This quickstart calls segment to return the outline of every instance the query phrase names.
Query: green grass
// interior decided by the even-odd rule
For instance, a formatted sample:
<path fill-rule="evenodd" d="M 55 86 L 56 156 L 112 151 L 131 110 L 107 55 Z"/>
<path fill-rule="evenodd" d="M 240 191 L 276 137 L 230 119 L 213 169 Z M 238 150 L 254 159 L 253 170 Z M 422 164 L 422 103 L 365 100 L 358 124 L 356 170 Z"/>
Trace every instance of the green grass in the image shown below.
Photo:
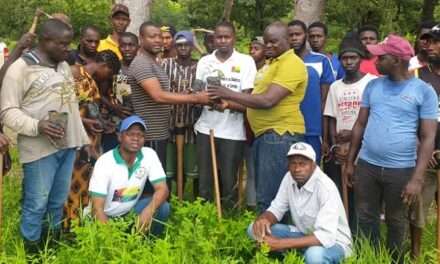
<path fill-rule="evenodd" d="M 146 237 L 136 232 L 132 227 L 134 215 L 122 220 L 114 221 L 107 225 L 103 225 L 88 221 L 74 227 L 73 232 L 77 239 L 71 240 L 66 239 L 55 249 L 47 248 L 38 256 L 29 262 L 34 263 L 153 263 L 272 263 L 281 263 L 281 261 L 268 257 L 268 248 L 256 248 L 254 243 L 247 238 L 245 231 L 248 225 L 256 216 L 251 212 L 227 212 L 224 220 L 218 221 L 214 205 L 204 203 L 199 200 L 192 202 L 179 202 L 172 200 L 172 217 L 167 224 L 167 231 L 164 237 L 154 239 Z M 4 179 L 3 193 L 4 201 L 2 236 L 0 243 L 0 263 L 26 263 L 26 258 L 18 227 L 20 216 L 21 172 L 17 164 L 16 156 L 14 152 L 14 168 Z M 343 263 L 391 263 L 389 256 L 383 248 L 376 254 L 365 241 L 361 241 L 355 248 L 355 254 L 350 258 Z M 423 242 L 423 254 L 420 263 L 436 263 L 435 236 L 436 238 L 435 219 L 431 217 L 425 232 Z M 302 257 L 291 251 L 284 259 L 284 263 L 303 263 Z"/>

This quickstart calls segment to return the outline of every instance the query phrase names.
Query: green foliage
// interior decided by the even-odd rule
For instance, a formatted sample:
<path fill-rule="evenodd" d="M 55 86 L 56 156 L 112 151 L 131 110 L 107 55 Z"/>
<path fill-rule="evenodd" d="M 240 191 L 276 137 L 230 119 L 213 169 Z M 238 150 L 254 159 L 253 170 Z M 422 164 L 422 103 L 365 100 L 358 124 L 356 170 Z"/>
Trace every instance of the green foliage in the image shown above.
<path fill-rule="evenodd" d="M 154 1 L 151 10 L 151 18 L 155 23 L 162 24 L 169 24 L 174 26 L 178 30 L 187 30 L 190 26 L 190 22 L 188 16 L 188 7 L 178 2 L 170 0 L 162 0 L 160 1 Z"/>

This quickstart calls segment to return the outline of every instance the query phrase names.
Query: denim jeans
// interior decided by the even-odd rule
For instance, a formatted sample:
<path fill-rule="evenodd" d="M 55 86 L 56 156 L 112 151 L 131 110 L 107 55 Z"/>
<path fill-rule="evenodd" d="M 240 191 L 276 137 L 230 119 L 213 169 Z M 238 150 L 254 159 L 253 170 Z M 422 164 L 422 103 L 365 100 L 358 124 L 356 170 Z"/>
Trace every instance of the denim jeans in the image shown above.
<path fill-rule="evenodd" d="M 287 133 L 280 135 L 274 132 L 266 132 L 255 139 L 252 146 L 252 153 L 254 161 L 256 188 L 257 211 L 260 213 L 265 211 L 269 207 L 271 202 L 275 197 L 284 176 L 288 170 L 287 152 L 292 144 L 305 140 L 303 134 L 296 134 L 292 135 Z"/>
<path fill-rule="evenodd" d="M 76 152 L 74 148 L 60 150 L 50 155 L 35 161 L 23 164 L 23 190 L 21 219 L 20 228 L 22 236 L 29 241 L 37 241 L 40 239 L 44 223 L 47 219 L 49 229 L 56 232 L 60 230 L 63 214 L 63 207 L 68 195 L 72 175 L 73 165 Z"/>
<path fill-rule="evenodd" d="M 153 220 L 151 226 L 151 234 L 156 235 L 161 235 L 164 229 L 164 223 L 167 221 L 170 214 L 170 205 L 168 202 L 164 202 L 157 210 L 153 218 Z M 138 216 L 146 206 L 147 207 L 150 203 L 152 199 L 152 197 L 145 197 L 138 200 L 133 209 Z"/>
<path fill-rule="evenodd" d="M 345 255 L 343 248 L 340 245 L 336 244 L 330 248 L 326 248 L 322 246 L 313 246 L 305 248 L 298 250 L 304 255 L 305 263 L 308 264 L 336 264 L 341 262 Z M 280 224 L 276 224 L 271 227 L 271 233 L 273 237 L 280 238 L 297 238 L 304 237 L 305 234 L 298 232 L 292 232 L 288 225 Z M 247 231 L 248 235 L 251 239 L 256 240 L 253 234 L 252 228 L 254 224 L 250 224 Z"/>
<path fill-rule="evenodd" d="M 356 210 L 358 214 L 359 231 L 369 239 L 374 247 L 378 248 L 380 240 L 380 215 L 383 202 L 385 203 L 385 220 L 387 228 L 387 247 L 396 263 L 403 263 L 403 243 L 406 237 L 407 229 L 409 225 L 408 216 L 408 206 L 404 204 L 401 195 L 404 188 L 412 176 L 413 168 L 385 168 L 373 165 L 363 160 L 359 159 L 355 172 L 355 179 L 354 183 Z"/>

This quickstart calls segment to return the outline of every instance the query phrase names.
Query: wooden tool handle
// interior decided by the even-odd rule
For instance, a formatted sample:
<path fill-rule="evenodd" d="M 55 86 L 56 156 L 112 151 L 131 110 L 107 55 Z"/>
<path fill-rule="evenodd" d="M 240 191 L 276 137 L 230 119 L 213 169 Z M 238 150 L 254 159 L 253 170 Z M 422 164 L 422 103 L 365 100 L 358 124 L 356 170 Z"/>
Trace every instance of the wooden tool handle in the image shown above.
<path fill-rule="evenodd" d="M 440 263 L 440 170 L 437 170 L 437 251 L 438 263 Z"/>
<path fill-rule="evenodd" d="M 222 218 L 222 212 L 220 196 L 220 192 L 218 176 L 216 153 L 214 137 L 214 130 L 210 128 L 210 142 L 211 148 L 212 166 L 214 181 L 215 194 L 216 204 L 218 216 L 219 219 Z"/>
<path fill-rule="evenodd" d="M 2 215 L 3 207 L 3 164 L 3 154 L 0 153 L 0 239 L 2 236 L 2 225 L 3 213 Z"/>
<path fill-rule="evenodd" d="M 349 216 L 349 210 L 348 193 L 348 185 L 347 180 L 345 176 L 345 170 L 344 172 L 345 166 L 344 162 L 342 165 L 341 163 L 341 177 L 342 193 L 343 203 L 347 218 L 348 220 Z"/>
<path fill-rule="evenodd" d="M 177 134 L 176 137 L 176 142 L 177 162 L 177 195 L 179 199 L 179 200 L 183 200 L 183 162 L 184 142 L 184 135 L 182 134 Z"/>

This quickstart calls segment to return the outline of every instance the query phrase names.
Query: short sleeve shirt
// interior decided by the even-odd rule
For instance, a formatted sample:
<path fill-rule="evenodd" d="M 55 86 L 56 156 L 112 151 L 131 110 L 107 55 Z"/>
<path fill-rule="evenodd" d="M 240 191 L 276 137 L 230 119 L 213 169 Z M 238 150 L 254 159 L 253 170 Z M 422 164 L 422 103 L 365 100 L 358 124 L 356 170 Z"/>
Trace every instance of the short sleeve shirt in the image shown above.
<path fill-rule="evenodd" d="M 300 104 L 304 97 L 305 91 L 307 84 L 307 71 L 303 61 L 299 57 L 294 54 L 293 50 L 289 50 L 278 57 L 270 61 L 268 67 L 264 67 L 261 78 L 256 79 L 253 94 L 260 94 L 265 93 L 271 84 L 279 85 L 288 90 L 290 94 L 284 98 L 276 105 L 269 109 L 257 109 L 247 108 L 247 115 L 251 128 L 257 137 L 270 129 L 281 135 L 287 132 L 294 133 L 305 133 L 304 119 L 300 109 Z"/>
<path fill-rule="evenodd" d="M 197 66 L 196 75 L 196 79 L 206 82 L 208 77 L 219 77 L 222 85 L 236 92 L 242 92 L 247 89 L 252 89 L 254 86 L 254 82 L 257 71 L 254 60 L 248 55 L 242 54 L 234 50 L 232 54 L 224 63 L 218 60 L 214 52 L 201 58 Z M 214 129 L 215 137 L 219 138 L 235 140 L 246 140 L 244 124 L 243 113 L 236 111 L 232 111 L 228 109 L 222 112 L 211 110 L 205 106 L 199 119 L 194 125 L 195 131 L 205 134 L 209 134 L 209 129 Z"/>
<path fill-rule="evenodd" d="M 169 138 L 169 131 L 170 105 L 157 103 L 144 90 L 140 85 L 142 81 L 150 79 L 157 79 L 160 83 L 161 89 L 168 92 L 170 89 L 168 76 L 163 68 L 150 57 L 142 52 L 140 52 L 131 63 L 129 69 L 128 78 L 132 93 L 131 99 L 134 110 L 136 114 L 143 118 L 147 125 L 146 138 L 149 140 L 163 140 Z"/>
<path fill-rule="evenodd" d="M 336 131 L 338 132 L 344 129 L 347 130 L 352 130 L 354 124 L 357 118 L 360 108 L 363 92 L 369 81 L 376 78 L 376 76 L 369 74 L 365 74 L 358 82 L 347 84 L 342 81 L 344 80 L 339 80 L 333 83 L 330 87 L 324 111 L 324 115 L 332 117 L 336 119 Z"/>
<path fill-rule="evenodd" d="M 433 88 L 420 79 L 414 77 L 410 79 L 398 82 L 391 81 L 388 77 L 382 77 L 370 81 L 364 91 L 362 100 L 361 107 L 369 108 L 369 115 L 367 125 L 365 130 L 359 157 L 364 160 L 374 165 L 389 168 L 410 168 L 415 166 L 417 155 L 417 135 L 420 119 L 433 120 L 437 120 L 438 112 L 438 98 Z"/>
<path fill-rule="evenodd" d="M 136 159 L 133 165 L 129 168 L 121 156 L 119 151 L 119 147 L 114 149 L 103 154 L 96 162 L 89 185 L 89 192 L 91 196 L 100 197 L 105 197 L 104 212 L 107 216 L 115 217 L 123 215 L 129 212 L 135 205 L 142 193 L 147 179 L 154 185 L 165 180 L 165 173 L 157 155 L 153 149 L 144 147 L 138 152 Z"/>

